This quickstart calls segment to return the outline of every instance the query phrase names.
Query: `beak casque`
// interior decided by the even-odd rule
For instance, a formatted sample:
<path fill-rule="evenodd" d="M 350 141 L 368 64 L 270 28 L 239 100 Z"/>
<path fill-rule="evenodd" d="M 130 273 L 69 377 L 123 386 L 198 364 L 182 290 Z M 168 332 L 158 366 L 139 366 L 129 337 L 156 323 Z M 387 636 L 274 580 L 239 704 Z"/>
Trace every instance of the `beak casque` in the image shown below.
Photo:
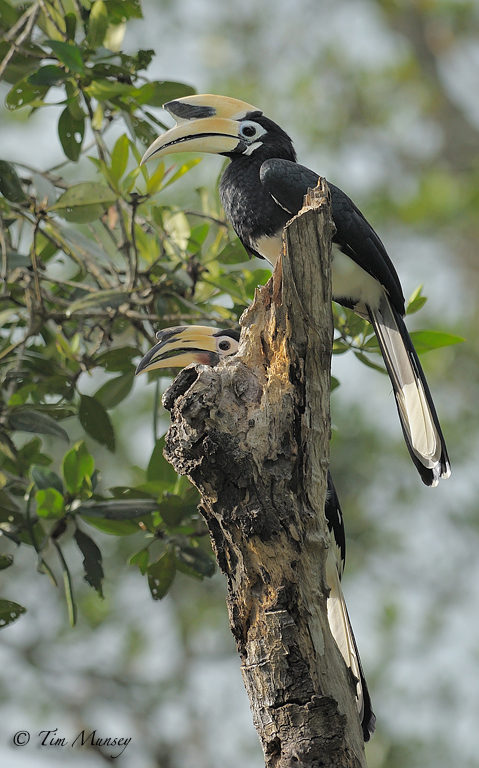
<path fill-rule="evenodd" d="M 206 94 L 182 98 L 169 102 L 163 106 L 177 120 L 177 125 L 155 140 L 145 153 L 140 164 L 146 163 L 153 156 L 157 157 L 180 151 L 204 152 L 217 154 L 233 151 L 239 142 L 238 121 L 252 113 L 259 115 L 263 112 L 248 103 L 228 97 Z"/>
<path fill-rule="evenodd" d="M 252 105 L 242 101 L 229 97 L 210 94 L 200 94 L 186 97 L 166 103 L 163 106 L 175 119 L 178 124 L 200 118 L 214 117 L 225 118 L 232 120 L 242 120 L 247 114 L 255 113 L 259 116 L 263 112 Z"/>
<path fill-rule="evenodd" d="M 136 374 L 163 368 L 184 367 L 192 363 L 201 363 L 210 364 L 211 353 L 217 355 L 216 340 L 213 335 L 218 332 L 218 328 L 203 326 L 185 326 L 161 331 L 157 334 L 158 343 L 150 349 L 137 366 Z"/>

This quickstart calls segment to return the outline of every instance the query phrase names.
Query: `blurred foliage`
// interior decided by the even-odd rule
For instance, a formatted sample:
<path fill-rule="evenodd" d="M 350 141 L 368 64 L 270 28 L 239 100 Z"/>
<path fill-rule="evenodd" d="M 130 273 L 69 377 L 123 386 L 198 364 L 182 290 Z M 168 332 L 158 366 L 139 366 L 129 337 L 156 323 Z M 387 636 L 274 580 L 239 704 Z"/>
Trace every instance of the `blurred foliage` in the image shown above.
<path fill-rule="evenodd" d="M 103 565 L 99 546 L 84 530 L 87 526 L 118 537 L 143 532 L 144 545 L 127 560 L 147 576 L 152 596 L 159 600 L 168 593 L 177 571 L 202 579 L 213 575 L 215 568 L 197 508 L 198 494 L 186 479 L 178 477 L 162 456 L 163 438 L 158 439 L 155 412 L 152 416 L 155 446 L 141 483 L 100 490 L 101 467 L 94 456 L 97 443 L 114 453 L 117 441 L 110 412 L 132 392 L 135 368 L 133 360 L 154 338 L 153 329 L 183 322 L 209 321 L 230 328 L 253 297 L 255 286 L 267 280 L 268 270 L 247 268 L 245 252 L 226 226 L 216 200 L 201 191 L 198 212 L 187 212 L 158 202 L 158 194 L 187 174 L 200 160 L 187 159 L 177 167 L 160 163 L 151 171 L 140 165 L 142 151 L 165 126 L 150 110 L 166 101 L 193 93 L 192 87 L 180 83 L 149 80 L 142 74 L 152 62 L 152 49 L 126 55 L 119 49 L 126 21 L 142 16 L 138 0 L 41 1 L 19 6 L 0 0 L 2 36 L 0 74 L 11 87 L 5 99 L 8 110 L 26 110 L 30 114 L 54 104 L 64 106 L 58 120 L 58 134 L 66 159 L 59 167 L 44 170 L 0 160 L 0 243 L 2 255 L 2 287 L 0 297 L 0 348 L 2 393 L 0 431 L 0 528 L 10 546 L 31 546 L 36 551 L 38 570 L 57 584 L 52 557 L 60 564 L 71 623 L 75 623 L 77 612 L 71 571 L 62 549 L 64 541 L 74 540 L 82 556 L 85 581 L 102 597 Z M 365 365 L 384 371 L 370 356 L 379 352 L 370 324 L 338 306 L 334 313 L 337 332 L 333 352 L 339 355 L 350 349 Z M 458 342 L 460 337 L 423 330 L 417 338 L 421 352 Z M 93 373 L 113 374 L 91 396 L 82 392 L 83 381 Z M 16 619 L 24 609 L 4 600 L 1 627 Z M 90 173 L 81 181 L 71 169 L 82 157 L 91 161 Z M 425 301 L 419 289 L 410 300 L 409 311 L 417 311 Z M 71 432 L 84 436 L 69 448 Z M 109 142 L 112 126 L 121 134 Z M 11 565 L 14 557 L 7 555 L 3 567 Z"/>
<path fill-rule="evenodd" d="M 215 202 L 201 192 L 198 212 L 189 214 L 157 202 L 158 193 L 173 184 L 200 161 L 193 158 L 170 168 L 161 163 L 152 171 L 139 166 L 142 151 L 164 126 L 149 110 L 170 99 L 193 93 L 193 88 L 180 83 L 148 80 L 144 75 L 154 51 L 140 50 L 133 57 L 118 50 L 127 20 L 142 17 L 138 0 L 82 2 L 36 2 L 18 7 L 0 0 L 3 37 L 0 48 L 2 78 L 12 86 L 6 97 L 7 109 L 32 112 L 62 103 L 57 132 L 67 161 L 55 169 L 40 170 L 0 160 L 0 232 L 2 283 L 0 302 L 2 389 L 0 432 L 0 524 L 3 538 L 13 546 L 30 546 L 36 550 L 39 571 L 58 583 L 51 562 L 54 555 L 62 568 L 71 621 L 75 622 L 76 608 L 72 580 L 62 547 L 72 536 L 82 555 L 86 582 L 101 596 L 103 575 L 101 551 L 86 531 L 87 526 L 119 537 L 143 531 L 145 545 L 128 560 L 147 576 L 154 599 L 166 595 L 177 570 L 201 579 L 214 573 L 214 561 L 206 547 L 205 528 L 197 511 L 198 494 L 185 478 L 179 478 L 165 461 L 153 414 L 155 446 L 141 484 L 100 490 L 98 482 L 102 470 L 94 456 L 97 444 L 115 452 L 116 434 L 110 412 L 127 397 L 133 386 L 135 367 L 132 361 L 154 341 L 154 328 L 198 319 L 231 327 L 252 298 L 255 285 L 264 280 L 264 270 L 252 271 L 241 265 L 247 258 L 232 239 Z M 91 396 L 82 392 L 83 381 L 93 373 L 113 374 Z M 16 619 L 24 609 L 3 601 L 1 627 Z M 82 181 L 71 167 L 85 156 L 93 166 Z M 111 127 L 125 131 L 113 142 L 108 142 Z M 69 447 L 71 432 L 85 436 Z M 9 553 L 2 561 L 4 569 L 14 561 Z"/>

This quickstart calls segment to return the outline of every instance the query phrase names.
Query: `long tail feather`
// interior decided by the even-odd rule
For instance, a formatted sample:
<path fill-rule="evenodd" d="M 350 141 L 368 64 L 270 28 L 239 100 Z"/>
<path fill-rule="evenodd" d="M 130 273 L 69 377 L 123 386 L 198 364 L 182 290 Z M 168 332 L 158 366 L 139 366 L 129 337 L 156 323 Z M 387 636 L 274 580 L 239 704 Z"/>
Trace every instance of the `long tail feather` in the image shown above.
<path fill-rule="evenodd" d="M 340 582 L 342 577 L 345 561 L 345 537 L 343 516 L 336 490 L 330 473 L 328 471 L 328 486 L 325 507 L 325 512 L 330 538 L 330 545 L 328 550 L 326 566 L 326 578 L 330 592 L 327 601 L 328 620 L 332 634 L 347 666 L 350 668 L 356 679 L 356 694 L 357 706 L 363 732 L 364 741 L 368 741 L 375 730 L 376 718 L 372 710 L 371 701 L 349 617 Z"/>
<path fill-rule="evenodd" d="M 346 663 L 356 678 L 356 695 L 358 711 L 365 741 L 369 740 L 375 728 L 376 717 L 372 711 L 371 702 L 358 651 L 341 587 L 338 574 L 335 555 L 332 551 L 328 556 L 327 573 L 327 579 L 330 592 L 327 602 L 328 618 L 331 632 Z"/>
<path fill-rule="evenodd" d="M 431 395 L 422 368 L 403 319 L 390 303 L 385 294 L 379 308 L 369 313 L 394 390 L 400 420 L 406 443 L 412 459 L 418 470 L 424 483 L 429 486 L 436 486 L 440 478 L 447 478 L 450 474 L 450 465 L 445 443 Z"/>

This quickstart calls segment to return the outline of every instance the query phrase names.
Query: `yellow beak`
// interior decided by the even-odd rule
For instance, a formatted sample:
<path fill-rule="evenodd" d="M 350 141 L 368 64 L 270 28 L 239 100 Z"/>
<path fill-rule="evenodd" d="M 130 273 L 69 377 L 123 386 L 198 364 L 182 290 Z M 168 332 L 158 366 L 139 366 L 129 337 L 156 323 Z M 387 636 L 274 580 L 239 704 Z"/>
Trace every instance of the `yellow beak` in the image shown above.
<path fill-rule="evenodd" d="M 219 154 L 233 151 L 239 143 L 238 122 L 224 118 L 205 118 L 182 122 L 156 139 L 143 156 L 141 164 L 145 163 L 154 156 L 157 157 L 176 152 L 203 152 Z"/>
<path fill-rule="evenodd" d="M 250 115 L 262 115 L 261 110 L 245 102 L 228 97 L 209 94 L 203 94 L 186 97 L 166 103 L 163 107 L 176 119 L 177 125 L 154 141 L 144 154 L 141 164 L 145 163 L 153 156 L 157 157 L 181 151 L 205 152 L 219 154 L 233 151 L 239 143 L 239 121 Z"/>
<path fill-rule="evenodd" d="M 136 374 L 163 368 L 184 367 L 192 363 L 201 363 L 210 365 L 218 361 L 217 348 L 217 341 L 214 335 L 219 329 L 205 326 L 183 326 L 158 332 L 157 336 L 158 342 L 142 359 L 136 369 Z"/>

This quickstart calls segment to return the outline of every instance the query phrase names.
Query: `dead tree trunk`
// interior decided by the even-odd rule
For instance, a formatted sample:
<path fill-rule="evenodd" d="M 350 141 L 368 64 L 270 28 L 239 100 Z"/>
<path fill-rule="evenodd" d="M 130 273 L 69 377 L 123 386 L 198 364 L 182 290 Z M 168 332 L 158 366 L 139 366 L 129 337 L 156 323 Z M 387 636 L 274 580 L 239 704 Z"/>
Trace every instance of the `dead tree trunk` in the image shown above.
<path fill-rule="evenodd" d="M 320 183 L 299 215 L 290 222 L 285 233 L 285 251 L 267 285 L 257 290 L 254 302 L 241 319 L 245 335 L 238 355 L 212 369 L 202 366 L 184 369 L 164 396 L 164 406 L 171 411 L 172 421 L 167 437 L 165 455 L 180 474 L 187 474 L 202 494 L 202 509 L 219 565 L 227 577 L 230 624 L 242 662 L 242 673 L 268 768 L 319 767 L 363 768 L 365 764 L 363 740 L 354 697 L 354 681 L 330 633 L 326 610 L 327 591 L 325 572 L 327 533 L 324 510 L 330 431 L 329 403 L 332 332 L 330 258 L 332 225 L 327 188 Z"/>

